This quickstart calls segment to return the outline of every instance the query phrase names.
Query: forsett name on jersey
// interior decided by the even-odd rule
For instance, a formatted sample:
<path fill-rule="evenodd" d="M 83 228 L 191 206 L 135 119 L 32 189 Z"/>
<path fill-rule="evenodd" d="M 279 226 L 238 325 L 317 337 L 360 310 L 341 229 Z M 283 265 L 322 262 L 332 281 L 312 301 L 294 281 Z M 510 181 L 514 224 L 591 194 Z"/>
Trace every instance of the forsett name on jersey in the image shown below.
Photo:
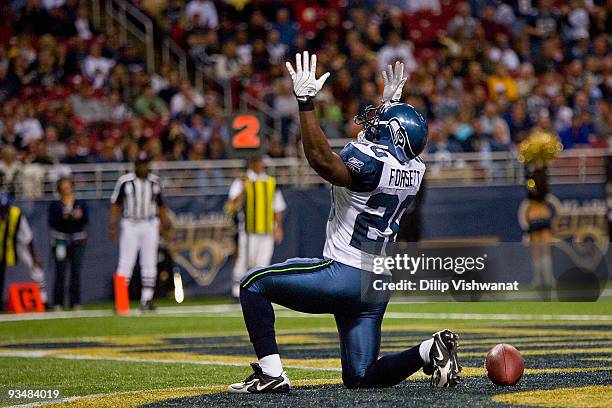
<path fill-rule="evenodd" d="M 420 185 L 421 179 L 421 171 L 416 169 L 411 169 L 407 170 L 403 169 L 391 168 L 388 182 L 389 186 L 394 186 L 400 188 L 414 187 L 415 186 Z"/>

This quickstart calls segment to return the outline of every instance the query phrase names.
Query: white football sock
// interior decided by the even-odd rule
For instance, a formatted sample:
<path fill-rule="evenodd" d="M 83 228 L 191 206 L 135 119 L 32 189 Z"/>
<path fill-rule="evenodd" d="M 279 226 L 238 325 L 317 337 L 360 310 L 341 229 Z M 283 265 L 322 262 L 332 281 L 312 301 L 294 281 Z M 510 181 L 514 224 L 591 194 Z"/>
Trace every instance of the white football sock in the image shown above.
<path fill-rule="evenodd" d="M 148 301 L 152 300 L 154 293 L 154 288 L 144 287 L 143 286 L 141 293 L 141 303 L 143 303 L 143 304 Z"/>
<path fill-rule="evenodd" d="M 433 337 L 421 343 L 419 347 L 419 352 L 422 359 L 425 363 L 425 364 L 429 364 L 430 362 L 429 354 L 434 341 Z"/>
<path fill-rule="evenodd" d="M 270 376 L 277 377 L 282 374 L 283 370 L 279 354 L 272 354 L 259 359 L 259 364 L 265 374 Z"/>

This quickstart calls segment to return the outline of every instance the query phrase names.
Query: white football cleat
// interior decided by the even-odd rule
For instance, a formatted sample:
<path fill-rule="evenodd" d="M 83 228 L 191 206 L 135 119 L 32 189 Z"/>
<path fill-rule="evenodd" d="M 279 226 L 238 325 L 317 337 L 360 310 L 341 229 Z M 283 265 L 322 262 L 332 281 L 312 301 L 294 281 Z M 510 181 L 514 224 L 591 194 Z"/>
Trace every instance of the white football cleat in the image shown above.
<path fill-rule="evenodd" d="M 227 388 L 230 393 L 286 393 L 290 391 L 290 383 L 286 373 L 284 371 L 279 377 L 273 377 L 264 373 L 258 363 L 251 363 L 254 373 L 247 377 L 243 382 L 232 384 Z"/>
<path fill-rule="evenodd" d="M 430 363 L 423 367 L 423 372 L 428 375 L 431 375 L 430 385 L 433 387 L 455 387 L 460 381 L 460 373 L 462 369 L 458 362 L 457 356 L 458 342 L 458 336 L 450 330 L 446 329 L 432 335 L 434 340 L 429 355 Z"/>

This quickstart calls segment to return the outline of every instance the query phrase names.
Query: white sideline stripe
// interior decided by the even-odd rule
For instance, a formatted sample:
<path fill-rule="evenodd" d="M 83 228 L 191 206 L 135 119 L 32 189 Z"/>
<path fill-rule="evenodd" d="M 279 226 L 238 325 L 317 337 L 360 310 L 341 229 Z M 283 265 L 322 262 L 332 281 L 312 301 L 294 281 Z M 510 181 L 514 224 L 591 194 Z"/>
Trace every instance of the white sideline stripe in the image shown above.
<path fill-rule="evenodd" d="M 191 360 L 169 359 L 146 358 L 128 357 L 94 356 L 75 354 L 53 354 L 53 352 L 43 351 L 0 351 L 0 357 L 44 358 L 53 358 L 69 360 L 102 361 L 113 361 L 128 362 L 151 363 L 178 364 L 210 365 L 225 366 L 239 366 L 244 367 L 246 363 L 234 362 L 227 362 L 208 360 Z M 284 365 L 284 367 L 296 369 L 323 371 L 341 371 L 341 369 L 333 367 L 328 368 L 320 367 L 313 367 L 297 365 Z"/>
<path fill-rule="evenodd" d="M 384 318 L 393 319 L 433 319 L 456 320 L 524 320 L 547 321 L 612 321 L 612 315 L 544 314 L 514 314 L 484 313 L 424 313 L 402 312 L 387 312 Z M 144 316 L 183 316 L 190 315 L 204 317 L 242 317 L 241 306 L 236 304 L 227 304 L 225 305 L 204 305 L 160 307 L 155 312 Z M 93 318 L 114 316 L 114 312 L 110 310 L 82 310 L 80 311 L 56 312 L 21 314 L 0 314 L 0 323 L 4 322 L 80 318 Z M 275 307 L 278 317 L 328 318 L 329 314 L 309 314 L 297 312 L 283 307 Z M 140 312 L 136 310 L 131 312 L 129 316 L 143 316 Z"/>
<path fill-rule="evenodd" d="M 4 314 L 0 314 L 0 322 L 25 321 L 44 320 L 65 319 L 70 318 L 93 317 L 105 317 L 112 316 L 113 312 L 109 310 L 89 310 L 87 311 L 54 312 L 38 313 L 10 314 L 11 313 Z"/>

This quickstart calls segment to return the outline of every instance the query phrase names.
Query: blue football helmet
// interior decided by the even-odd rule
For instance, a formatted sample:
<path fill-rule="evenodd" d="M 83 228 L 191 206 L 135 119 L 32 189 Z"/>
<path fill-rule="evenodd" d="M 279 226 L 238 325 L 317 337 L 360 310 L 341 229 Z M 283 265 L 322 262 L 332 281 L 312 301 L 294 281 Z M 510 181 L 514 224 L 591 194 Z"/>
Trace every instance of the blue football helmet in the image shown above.
<path fill-rule="evenodd" d="M 406 162 L 415 158 L 424 150 L 428 137 L 428 126 L 424 117 L 412 105 L 396 102 L 386 102 L 377 107 L 371 105 L 367 107 L 355 117 L 355 124 L 364 125 L 363 138 L 371 142 L 387 146 L 390 152 L 401 162 Z"/>

